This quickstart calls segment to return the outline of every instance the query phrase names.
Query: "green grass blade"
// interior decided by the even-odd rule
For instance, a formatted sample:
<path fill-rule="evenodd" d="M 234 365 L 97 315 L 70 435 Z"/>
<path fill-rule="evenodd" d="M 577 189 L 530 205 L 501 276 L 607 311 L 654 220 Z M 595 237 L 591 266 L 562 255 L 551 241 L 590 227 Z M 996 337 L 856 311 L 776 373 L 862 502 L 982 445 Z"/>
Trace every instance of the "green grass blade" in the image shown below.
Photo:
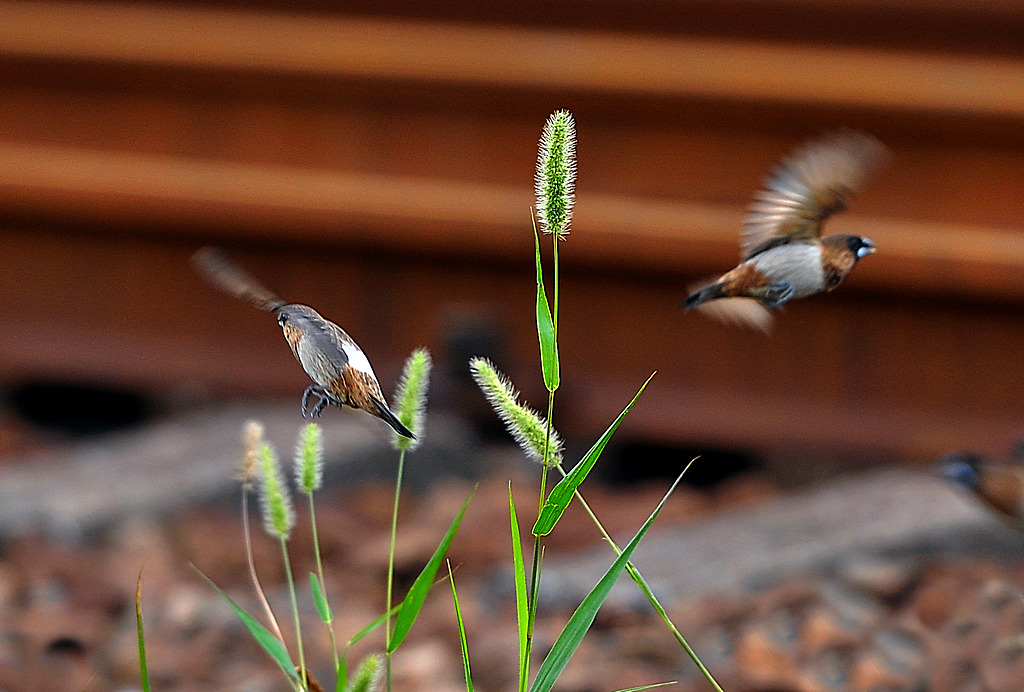
<path fill-rule="evenodd" d="M 148 676 L 148 668 L 147 664 L 141 603 L 142 572 L 140 571 L 137 581 L 137 586 L 135 598 L 135 605 L 137 632 L 139 655 L 139 664 L 141 687 L 143 692 L 150 692 L 150 682 Z"/>
<path fill-rule="evenodd" d="M 474 688 L 472 682 L 467 639 L 465 629 L 451 567 L 450 560 L 447 564 L 455 613 L 459 630 L 460 644 L 463 658 L 464 670 L 467 692 L 474 692 Z"/>
<path fill-rule="evenodd" d="M 374 620 L 350 638 L 342 652 L 340 658 L 337 673 L 337 691 L 341 692 L 347 688 L 348 677 L 347 660 L 347 651 L 351 647 L 373 632 L 383 624 L 388 616 L 394 617 L 400 612 L 402 605 L 398 604 L 391 608 L 389 613 L 380 615 Z M 441 579 L 436 581 L 431 585 L 431 590 L 440 584 L 445 580 Z"/>
<path fill-rule="evenodd" d="M 348 642 L 346 647 L 350 647 L 354 645 L 381 626 L 389 614 L 392 618 L 400 612 L 402 605 L 398 604 L 393 607 L 387 614 L 383 614 L 379 616 L 365 627 L 354 635 Z"/>
<path fill-rule="evenodd" d="M 560 380 L 560 373 L 555 330 L 552 315 L 543 281 L 543 274 L 539 238 L 536 228 L 534 226 L 537 288 L 536 314 L 542 369 L 545 385 L 548 391 L 554 392 L 559 386 Z"/>
<path fill-rule="evenodd" d="M 619 556 L 577 608 L 560 634 L 551 650 L 545 658 L 531 687 L 531 692 L 549 692 L 569 661 L 592 624 L 598 611 L 603 604 L 622 572 L 636 547 L 649 529 L 682 478 L 681 473 L 649 517 L 625 547 Z"/>
<path fill-rule="evenodd" d="M 516 604 L 519 646 L 519 652 L 520 672 L 525 664 L 527 645 L 527 632 L 529 615 L 525 566 L 519 527 L 512 494 L 511 484 L 509 484 L 509 506 L 511 526 Z"/>
<path fill-rule="evenodd" d="M 677 684 L 677 681 L 667 681 L 663 682 L 657 683 L 642 686 L 629 688 L 616 691 L 617 692 L 638 692 L 645 690 Z"/>
<path fill-rule="evenodd" d="M 630 411 L 656 373 L 652 373 L 629 403 L 583 458 L 551 491 L 539 515 L 532 532 L 535 536 L 544 536 L 549 534 L 566 510 L 578 487 L 582 484 L 602 453 L 606 445 L 625 417 Z"/>
<path fill-rule="evenodd" d="M 411 628 L 422 607 L 428 593 L 432 586 L 432 582 L 475 492 L 475 489 L 467 498 L 459 512 L 452 522 L 443 538 L 430 559 L 414 582 L 402 603 L 401 608 L 395 620 L 395 629 L 387 652 L 393 653 L 400 645 Z"/>
<path fill-rule="evenodd" d="M 314 603 L 321 620 L 328 624 L 332 622 L 333 618 L 328 601 L 318 578 L 317 574 L 310 572 L 310 585 Z"/>
<path fill-rule="evenodd" d="M 402 609 L 402 604 L 397 604 L 391 608 L 388 614 L 382 614 L 350 638 L 346 645 L 346 649 L 354 645 L 381 626 L 389 614 L 392 617 L 396 616 Z M 444 582 L 444 579 L 439 579 L 429 586 L 432 589 Z"/>
<path fill-rule="evenodd" d="M 285 645 L 256 619 L 241 608 L 221 589 L 204 574 L 197 569 L 202 578 L 229 604 L 260 646 L 275 660 L 290 680 L 298 681 L 298 676 L 295 665 L 292 661 Z"/>
<path fill-rule="evenodd" d="M 336 692 L 343 692 L 347 689 L 348 681 L 347 656 L 347 649 L 340 654 L 336 675 Z"/>

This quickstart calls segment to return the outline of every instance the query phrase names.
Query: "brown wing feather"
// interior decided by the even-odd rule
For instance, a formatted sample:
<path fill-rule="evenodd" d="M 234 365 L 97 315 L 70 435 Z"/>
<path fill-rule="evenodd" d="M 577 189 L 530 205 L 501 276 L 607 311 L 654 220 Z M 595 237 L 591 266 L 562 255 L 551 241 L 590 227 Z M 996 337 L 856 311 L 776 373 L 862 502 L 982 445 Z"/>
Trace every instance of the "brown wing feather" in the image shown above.
<path fill-rule="evenodd" d="M 762 190 L 756 194 L 744 220 L 741 257 L 745 260 L 772 247 L 794 241 L 818 239 L 823 223 L 828 217 L 845 209 L 849 200 L 885 160 L 888 151 L 881 142 L 869 134 L 851 130 L 841 130 L 806 143 L 777 165 L 765 181 Z"/>
<path fill-rule="evenodd" d="M 235 297 L 246 301 L 258 308 L 267 311 L 274 311 L 285 305 L 283 301 L 235 263 L 221 249 L 210 247 L 203 247 L 192 256 L 192 264 L 213 286 Z"/>

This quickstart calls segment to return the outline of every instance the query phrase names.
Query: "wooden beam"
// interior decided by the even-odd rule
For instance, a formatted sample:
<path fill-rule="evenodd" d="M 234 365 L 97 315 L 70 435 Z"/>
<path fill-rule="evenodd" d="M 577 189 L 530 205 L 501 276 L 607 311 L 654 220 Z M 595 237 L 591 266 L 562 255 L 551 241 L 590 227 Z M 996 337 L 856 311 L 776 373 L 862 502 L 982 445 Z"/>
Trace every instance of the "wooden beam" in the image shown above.
<path fill-rule="evenodd" d="M 21 217 L 40 217 L 137 232 L 171 226 L 180 232 L 250 239 L 255 229 L 264 240 L 310 240 L 331 245 L 379 245 L 385 232 L 389 248 L 405 251 L 497 257 L 521 249 L 533 196 L 529 187 L 194 159 L 38 145 L 0 143 L 0 213 Z M 1024 301 L 1024 286 L 1018 279 L 1024 268 L 1024 236 L 1020 229 L 860 216 L 851 213 L 835 219 L 830 230 L 868 235 L 880 246 L 880 252 L 858 270 L 858 283 L 897 290 L 952 291 Z M 580 194 L 573 227 L 588 240 L 573 248 L 577 261 L 682 274 L 726 268 L 736 259 L 742 206 L 596 193 Z"/>
<path fill-rule="evenodd" d="M 681 97 L 706 97 L 779 103 L 826 104 L 906 111 L 945 111 L 984 116 L 1024 118 L 1024 61 L 1004 58 L 860 48 L 620 34 L 597 31 L 572 31 L 322 15 L 272 14 L 233 10 L 112 3 L 16 2 L 0 2 L 0 56 L 67 62 L 96 61 L 203 70 L 222 70 L 470 84 Z"/>

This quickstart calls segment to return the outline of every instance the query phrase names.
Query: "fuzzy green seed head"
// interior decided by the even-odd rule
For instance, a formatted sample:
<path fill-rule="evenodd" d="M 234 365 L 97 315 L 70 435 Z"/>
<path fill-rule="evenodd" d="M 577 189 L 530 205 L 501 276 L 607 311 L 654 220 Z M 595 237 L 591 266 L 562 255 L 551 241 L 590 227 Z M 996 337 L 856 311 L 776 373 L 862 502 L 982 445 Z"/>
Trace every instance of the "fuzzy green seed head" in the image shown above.
<path fill-rule="evenodd" d="M 260 451 L 263 444 L 264 427 L 260 422 L 253 420 L 245 422 L 242 439 L 244 449 L 237 478 L 246 492 L 251 490 L 259 475 L 259 463 Z"/>
<path fill-rule="evenodd" d="M 359 665 L 349 688 L 349 692 L 377 692 L 381 687 L 383 667 L 383 661 L 381 656 L 377 654 L 370 654 L 364 658 Z"/>
<path fill-rule="evenodd" d="M 469 364 L 474 378 L 495 411 L 515 440 L 529 457 L 544 464 L 545 450 L 547 450 L 549 464 L 557 463 L 561 458 L 562 440 L 553 428 L 548 436 L 547 421 L 536 412 L 519 402 L 519 393 L 507 378 L 495 368 L 491 362 L 484 358 L 473 358 Z"/>
<path fill-rule="evenodd" d="M 399 450 L 414 450 L 419 446 L 423 438 L 423 428 L 428 387 L 432 362 L 429 352 L 423 348 L 418 348 L 410 355 L 405 364 L 395 397 L 397 417 L 408 429 L 416 435 L 416 439 L 410 439 L 396 433 L 393 438 L 393 446 Z"/>
<path fill-rule="evenodd" d="M 545 124 L 540 141 L 535 186 L 537 201 L 537 215 L 543 232 L 555 234 L 559 239 L 563 239 L 569 234 L 574 197 L 574 188 L 576 176 L 576 136 L 574 119 L 569 111 L 559 110 L 552 114 Z"/>
<path fill-rule="evenodd" d="M 263 444 L 260 456 L 260 470 L 259 483 L 261 512 L 266 532 L 275 537 L 286 541 L 294 524 L 295 518 L 290 495 L 284 481 L 277 455 L 269 444 Z"/>
<path fill-rule="evenodd" d="M 322 430 L 318 424 L 310 423 L 301 430 L 296 444 L 294 461 L 295 461 L 296 484 L 305 494 L 310 495 L 322 485 L 323 471 L 323 441 Z"/>

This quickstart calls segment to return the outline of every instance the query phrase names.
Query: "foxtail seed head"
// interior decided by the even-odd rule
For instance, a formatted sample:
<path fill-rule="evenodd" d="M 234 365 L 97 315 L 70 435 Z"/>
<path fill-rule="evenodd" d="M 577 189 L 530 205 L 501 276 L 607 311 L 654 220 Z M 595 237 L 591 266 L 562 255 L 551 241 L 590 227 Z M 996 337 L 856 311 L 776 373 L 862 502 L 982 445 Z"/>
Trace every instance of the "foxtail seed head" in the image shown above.
<path fill-rule="evenodd" d="M 545 124 L 540 141 L 535 184 L 537 216 L 543 232 L 555 234 L 559 239 L 563 239 L 569 234 L 574 197 L 574 188 L 576 176 L 576 136 L 574 119 L 568 110 L 559 110 L 552 114 Z"/>
<path fill-rule="evenodd" d="M 323 441 L 322 430 L 317 423 L 309 423 L 301 430 L 297 440 L 294 459 L 295 463 L 295 477 L 296 483 L 303 493 L 310 495 L 322 485 L 323 471 Z"/>
<path fill-rule="evenodd" d="M 239 470 L 236 478 L 241 484 L 244 492 L 251 491 L 259 475 L 259 459 L 263 442 L 264 428 L 261 422 L 251 420 L 246 422 L 243 428 L 243 455 L 239 464 Z"/>
<path fill-rule="evenodd" d="M 290 495 L 284 481 L 277 455 L 269 444 L 263 444 L 260 453 L 260 472 L 259 481 L 261 513 L 266 531 L 271 535 L 282 540 L 287 540 L 295 522 L 295 518 Z"/>
<path fill-rule="evenodd" d="M 414 440 L 395 433 L 392 444 L 396 449 L 412 451 L 419 446 L 423 438 L 423 430 L 427 392 L 432 362 L 429 352 L 423 348 L 418 348 L 410 355 L 405 364 L 395 396 L 396 408 L 395 413 L 401 423 L 417 436 Z"/>
<path fill-rule="evenodd" d="M 383 668 L 383 662 L 379 654 L 370 654 L 360 663 L 355 673 L 350 687 L 349 688 L 350 692 L 378 692 L 381 688 Z"/>
<path fill-rule="evenodd" d="M 519 393 L 507 378 L 494 368 L 493 364 L 487 359 L 478 357 L 471 360 L 470 365 L 474 379 L 515 440 L 529 457 L 544 464 L 544 455 L 547 450 L 549 464 L 555 464 L 561 459 L 562 441 L 555 430 L 551 428 L 549 437 L 547 421 L 536 412 L 519 402 Z"/>

